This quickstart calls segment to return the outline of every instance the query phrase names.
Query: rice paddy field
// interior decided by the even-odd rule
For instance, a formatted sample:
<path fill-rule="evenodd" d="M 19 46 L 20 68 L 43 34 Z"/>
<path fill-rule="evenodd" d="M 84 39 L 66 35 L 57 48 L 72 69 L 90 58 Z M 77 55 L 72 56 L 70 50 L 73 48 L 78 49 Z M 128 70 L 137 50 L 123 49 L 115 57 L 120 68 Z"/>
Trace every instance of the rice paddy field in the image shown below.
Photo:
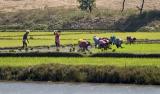
<path fill-rule="evenodd" d="M 132 33 L 126 32 L 111 32 L 107 33 L 102 31 L 100 32 L 92 31 L 84 32 L 86 31 L 76 32 L 71 32 L 66 31 L 68 32 L 62 32 L 61 35 L 61 43 L 62 45 L 67 44 L 77 44 L 78 40 L 81 39 L 86 39 L 93 43 L 92 37 L 93 38 L 94 35 L 101 37 L 108 37 L 108 38 L 113 35 L 124 40 L 125 40 L 127 36 L 132 36 L 137 38 L 138 39 L 160 39 L 160 32 L 130 32 Z M 22 37 L 24 33 L 25 32 L 0 32 L 0 47 L 9 47 L 22 46 Z M 54 37 L 53 32 L 31 32 L 30 35 L 30 42 L 29 46 L 35 46 L 48 45 L 46 46 L 54 45 Z M 158 46 L 158 44 L 155 45 Z"/>
<path fill-rule="evenodd" d="M 73 31 L 69 31 L 65 32 L 66 31 L 62 32 L 60 37 L 61 39 L 61 43 L 62 45 L 73 44 L 77 44 L 79 39 L 86 39 L 93 43 L 93 36 L 95 36 L 95 35 L 99 37 L 106 37 L 110 38 L 110 36 L 115 35 L 115 36 L 124 40 L 126 40 L 126 37 L 129 36 L 135 37 L 138 39 L 146 39 L 155 40 L 160 39 L 160 32 L 108 32 L 100 31 L 102 32 L 94 31 L 81 31 L 77 32 Z M 116 52 L 123 53 L 160 53 L 160 45 L 159 43 L 155 43 L 153 44 L 139 44 L 129 45 L 123 44 L 124 49 L 116 49 L 117 48 L 114 46 L 111 47 L 116 50 Z M 36 46 L 50 46 L 55 45 L 54 40 L 55 39 L 53 33 L 54 32 L 31 32 L 29 38 L 30 43 L 28 45 L 29 47 Z M 0 48 L 11 47 L 21 47 L 22 45 L 22 37 L 24 33 L 25 32 L 0 32 Z M 92 50 L 92 52 L 98 53 L 96 52 L 101 52 L 101 50 L 94 49 L 90 49 Z M 107 52 L 112 52 L 112 50 L 108 50 Z"/>
<path fill-rule="evenodd" d="M 6 66 L 21 67 L 25 67 L 34 65 L 47 64 L 58 64 L 75 65 L 94 65 L 103 66 L 108 65 L 113 66 L 124 67 L 141 66 L 145 66 L 160 67 L 160 58 L 101 58 L 97 57 L 95 58 L 87 57 L 79 58 L 75 58 L 69 57 L 71 58 L 60 57 L 54 58 L 56 57 L 0 57 L 0 67 Z"/>
<path fill-rule="evenodd" d="M 123 44 L 123 47 L 125 48 L 121 48 L 117 49 L 116 46 L 112 46 L 112 49 L 115 49 L 115 52 L 122 53 L 139 53 L 144 54 L 142 53 L 147 54 L 153 54 L 151 53 L 159 54 L 160 52 L 160 50 L 157 49 L 160 49 L 160 44 L 139 44 L 129 45 Z M 94 49 L 90 50 L 94 53 L 96 53 L 103 52 L 101 50 L 97 49 Z M 104 51 L 107 52 L 111 52 L 114 50 L 106 50 L 108 51 Z"/>
<path fill-rule="evenodd" d="M 0 66 L 22 66 L 20 67 L 29 66 L 43 64 L 48 64 L 52 63 L 75 65 L 104 65 L 110 65 L 123 67 L 126 66 L 153 66 L 160 67 L 160 59 L 158 58 L 99 58 L 101 57 L 94 58 L 88 57 L 78 58 L 74 58 L 56 57 L 58 58 L 52 57 L 0 57 Z M 83 31 L 79 32 L 68 31 L 66 32 L 61 32 L 61 43 L 62 45 L 71 44 L 77 44 L 79 39 L 86 39 L 93 43 L 92 39 L 94 35 L 101 37 L 108 37 L 108 38 L 113 35 L 117 37 L 122 38 L 124 41 L 126 38 L 126 36 L 132 36 L 137 38 L 138 39 L 147 39 L 156 40 L 160 39 L 160 32 L 106 32 L 100 31 L 102 32 L 90 31 L 86 31 L 88 32 Z M 122 53 L 133 53 L 152 54 L 160 54 L 160 44 L 158 43 L 154 43 L 152 44 L 135 44 L 131 45 L 123 44 L 123 48 L 118 49 L 114 46 L 112 46 L 112 49 L 115 49 L 115 52 Z M 29 38 L 30 44 L 29 42 L 29 47 L 36 46 L 48 46 L 55 45 L 54 42 L 54 37 L 53 32 L 31 32 Z M 0 32 L 0 48 L 11 47 L 21 47 L 22 45 L 22 37 L 24 33 L 25 32 Z M 102 50 L 96 49 L 92 49 L 90 50 L 94 53 L 100 53 L 101 51 Z M 108 50 L 105 52 L 112 52 L 112 50 Z"/>

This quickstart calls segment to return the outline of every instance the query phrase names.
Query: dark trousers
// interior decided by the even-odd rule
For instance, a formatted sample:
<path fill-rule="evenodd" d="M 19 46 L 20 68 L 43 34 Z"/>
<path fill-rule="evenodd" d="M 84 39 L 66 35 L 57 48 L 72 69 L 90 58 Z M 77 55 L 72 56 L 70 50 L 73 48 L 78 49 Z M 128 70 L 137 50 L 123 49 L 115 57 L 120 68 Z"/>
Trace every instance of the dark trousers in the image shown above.
<path fill-rule="evenodd" d="M 60 43 L 59 42 L 55 42 L 56 46 L 56 47 L 60 47 Z"/>
<path fill-rule="evenodd" d="M 27 46 L 27 41 L 23 40 L 23 47 L 21 48 L 27 48 L 28 44 Z"/>

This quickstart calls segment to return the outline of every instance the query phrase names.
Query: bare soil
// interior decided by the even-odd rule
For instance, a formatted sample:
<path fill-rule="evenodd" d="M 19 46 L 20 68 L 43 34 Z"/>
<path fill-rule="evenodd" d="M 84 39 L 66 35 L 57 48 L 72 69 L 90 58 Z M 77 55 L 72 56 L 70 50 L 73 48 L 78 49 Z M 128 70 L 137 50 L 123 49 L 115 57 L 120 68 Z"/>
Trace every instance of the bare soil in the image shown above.
<path fill-rule="evenodd" d="M 0 11 L 1 11 L 5 12 L 3 11 L 11 12 L 23 9 L 43 9 L 49 7 L 55 7 L 72 8 L 77 8 L 78 5 L 77 0 L 0 0 Z M 97 8 L 102 8 L 118 10 L 121 9 L 121 5 L 123 0 L 96 0 L 96 4 Z M 160 10 L 160 0 L 145 0 L 145 4 L 144 9 L 147 10 L 152 10 L 157 9 L 155 10 Z M 127 0 L 126 3 L 126 8 L 129 9 L 137 9 L 136 7 L 141 5 L 142 0 Z"/>

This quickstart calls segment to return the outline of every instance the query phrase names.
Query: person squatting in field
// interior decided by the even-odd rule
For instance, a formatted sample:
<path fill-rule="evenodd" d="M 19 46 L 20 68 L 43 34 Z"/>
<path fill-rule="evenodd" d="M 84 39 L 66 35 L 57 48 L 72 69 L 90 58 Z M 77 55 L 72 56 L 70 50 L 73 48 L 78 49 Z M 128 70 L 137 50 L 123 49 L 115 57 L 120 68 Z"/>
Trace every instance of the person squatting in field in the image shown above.
<path fill-rule="evenodd" d="M 117 48 L 121 48 L 119 47 L 123 48 L 122 45 L 123 41 L 119 38 L 114 37 L 116 36 L 111 36 L 110 39 L 106 38 L 100 38 L 96 36 L 93 37 L 93 38 L 95 45 L 96 48 L 99 48 L 110 49 L 110 44 L 115 45 L 116 45 Z"/>
<path fill-rule="evenodd" d="M 124 48 L 122 46 L 123 40 L 120 38 L 116 38 L 115 34 L 114 36 L 113 34 L 110 38 L 110 44 L 115 45 L 116 45 L 117 48 L 121 48 L 119 47 Z"/>
<path fill-rule="evenodd" d="M 84 39 L 79 39 L 78 43 L 79 47 L 79 51 L 84 51 L 82 52 L 86 51 L 89 51 L 89 47 L 91 46 L 91 43 L 88 41 Z"/>
<path fill-rule="evenodd" d="M 26 30 L 26 32 L 23 36 L 22 42 L 23 44 L 22 49 L 23 47 L 23 49 L 28 47 L 28 42 L 29 44 L 28 37 L 28 36 L 30 32 L 30 30 Z"/>
<path fill-rule="evenodd" d="M 60 35 L 61 31 L 59 30 L 54 30 L 55 39 L 55 43 L 57 50 L 60 46 Z"/>
<path fill-rule="evenodd" d="M 115 43 L 116 47 L 119 48 L 124 48 L 122 46 L 123 40 L 119 38 L 116 38 Z"/>
<path fill-rule="evenodd" d="M 113 34 L 110 38 L 110 42 L 113 46 L 114 45 L 116 44 L 116 36 L 114 35 Z"/>
<path fill-rule="evenodd" d="M 127 43 L 127 44 L 131 44 L 130 45 L 135 43 L 136 42 L 136 38 L 134 37 L 128 36 L 126 37 Z"/>
<path fill-rule="evenodd" d="M 95 44 L 95 48 L 97 48 L 99 44 L 99 40 L 100 38 L 96 36 L 94 36 L 93 39 Z"/>
<path fill-rule="evenodd" d="M 109 48 L 110 43 L 109 45 L 109 39 L 107 38 L 100 38 L 96 36 L 94 36 L 93 39 L 95 44 L 95 48 L 102 48 L 106 49 Z"/>
<path fill-rule="evenodd" d="M 110 49 L 110 43 L 108 38 L 100 38 L 99 41 L 99 48 L 102 49 L 102 48 L 106 50 L 109 49 Z"/>

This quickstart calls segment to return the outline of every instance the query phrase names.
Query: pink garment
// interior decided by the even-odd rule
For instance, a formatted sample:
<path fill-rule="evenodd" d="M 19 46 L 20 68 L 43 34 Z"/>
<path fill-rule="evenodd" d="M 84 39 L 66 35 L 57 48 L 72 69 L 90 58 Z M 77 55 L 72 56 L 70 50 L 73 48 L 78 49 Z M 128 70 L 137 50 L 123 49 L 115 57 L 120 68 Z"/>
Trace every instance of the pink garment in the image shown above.
<path fill-rule="evenodd" d="M 60 43 L 60 35 L 61 34 L 57 33 L 55 35 L 55 42 Z"/>
<path fill-rule="evenodd" d="M 99 43 L 101 44 L 105 44 L 107 43 L 103 40 L 99 40 Z"/>

